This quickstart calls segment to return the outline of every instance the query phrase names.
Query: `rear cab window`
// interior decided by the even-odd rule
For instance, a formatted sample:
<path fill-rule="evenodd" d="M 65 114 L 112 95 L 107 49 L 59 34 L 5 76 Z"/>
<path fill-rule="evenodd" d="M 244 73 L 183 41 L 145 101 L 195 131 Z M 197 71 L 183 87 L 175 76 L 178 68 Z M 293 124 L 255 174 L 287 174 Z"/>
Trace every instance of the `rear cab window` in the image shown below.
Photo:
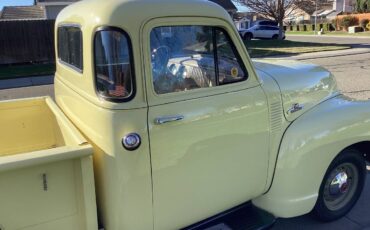
<path fill-rule="evenodd" d="M 150 34 L 150 44 L 152 77 L 152 81 L 156 94 L 164 94 L 191 90 L 203 88 L 217 87 L 227 84 L 243 81 L 248 78 L 248 73 L 233 43 L 224 29 L 210 26 L 163 26 L 153 28 Z"/>
<path fill-rule="evenodd" d="M 132 48 L 130 38 L 126 32 L 121 29 L 113 27 L 104 27 L 95 32 L 94 43 L 95 81 L 97 94 L 105 100 L 116 102 L 123 102 L 131 100 L 134 96 L 135 92 L 134 77 L 134 70 Z"/>
<path fill-rule="evenodd" d="M 82 32 L 79 25 L 62 25 L 58 27 L 57 34 L 57 38 L 58 44 L 57 49 L 58 55 L 58 59 L 60 63 L 69 67 L 73 69 L 78 72 L 83 72 L 83 51 L 82 36 Z"/>

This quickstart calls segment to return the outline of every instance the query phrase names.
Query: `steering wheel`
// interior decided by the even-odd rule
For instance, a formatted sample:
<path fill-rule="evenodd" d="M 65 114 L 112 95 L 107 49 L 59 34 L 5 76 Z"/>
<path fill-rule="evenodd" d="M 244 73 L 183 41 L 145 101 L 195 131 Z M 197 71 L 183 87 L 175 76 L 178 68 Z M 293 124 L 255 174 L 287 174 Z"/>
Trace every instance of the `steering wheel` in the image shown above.
<path fill-rule="evenodd" d="M 170 57 L 170 49 L 168 46 L 162 45 L 153 50 L 151 54 L 151 58 L 153 71 L 154 75 L 154 80 L 158 80 L 155 78 L 163 76 L 165 76 L 168 70 L 168 67 L 167 67 Z"/>

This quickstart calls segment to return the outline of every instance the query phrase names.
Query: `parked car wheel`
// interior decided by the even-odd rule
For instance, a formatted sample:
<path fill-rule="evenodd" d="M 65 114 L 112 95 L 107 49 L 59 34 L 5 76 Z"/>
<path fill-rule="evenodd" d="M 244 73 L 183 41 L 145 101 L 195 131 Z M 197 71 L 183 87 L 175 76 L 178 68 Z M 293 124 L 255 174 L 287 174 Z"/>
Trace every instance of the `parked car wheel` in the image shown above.
<path fill-rule="evenodd" d="M 331 221 L 341 217 L 351 210 L 359 198 L 364 187 L 366 176 L 366 164 L 360 152 L 354 149 L 348 149 L 339 154 L 331 164 L 325 175 L 325 176 L 320 188 L 318 199 L 313 211 L 318 218 L 323 221 Z"/>
<path fill-rule="evenodd" d="M 272 36 L 272 39 L 277 40 L 279 37 L 280 36 L 276 34 Z"/>
<path fill-rule="evenodd" d="M 251 40 L 253 37 L 254 36 L 250 33 L 246 33 L 243 38 L 245 40 Z"/>

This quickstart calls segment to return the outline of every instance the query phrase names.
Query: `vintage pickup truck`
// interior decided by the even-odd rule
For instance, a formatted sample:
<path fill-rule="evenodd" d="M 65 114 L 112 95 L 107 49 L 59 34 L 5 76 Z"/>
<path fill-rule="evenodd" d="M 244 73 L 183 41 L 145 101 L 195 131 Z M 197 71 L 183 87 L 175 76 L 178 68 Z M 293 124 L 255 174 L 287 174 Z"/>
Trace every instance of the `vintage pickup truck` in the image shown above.
<path fill-rule="evenodd" d="M 56 21 L 56 45 L 55 104 L 51 98 L 34 98 L 0 102 L 0 230 L 95 230 L 99 228 L 108 230 L 187 229 L 244 229 L 268 227 L 279 217 L 294 217 L 313 211 L 321 220 L 330 221 L 345 215 L 357 201 L 365 184 L 367 155 L 370 149 L 370 102 L 353 100 L 341 95 L 331 74 L 319 66 L 291 61 L 282 61 L 261 59 L 252 61 L 227 12 L 214 3 L 201 0 L 89 0 L 73 4 L 62 11 Z"/>

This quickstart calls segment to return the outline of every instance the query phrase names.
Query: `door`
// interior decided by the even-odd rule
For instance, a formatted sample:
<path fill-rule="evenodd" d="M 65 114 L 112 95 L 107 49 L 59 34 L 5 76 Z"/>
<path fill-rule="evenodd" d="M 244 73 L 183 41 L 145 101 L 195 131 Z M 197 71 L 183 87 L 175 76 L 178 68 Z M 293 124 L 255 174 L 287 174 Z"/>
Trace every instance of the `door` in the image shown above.
<path fill-rule="evenodd" d="M 185 21 L 186 25 L 171 26 L 171 34 L 162 32 L 168 30 L 168 26 L 150 27 L 150 62 L 151 73 L 147 85 L 149 109 L 148 119 L 152 166 L 154 217 L 154 229 L 178 229 L 219 213 L 251 199 L 263 192 L 266 184 L 269 136 L 267 103 L 263 91 L 242 60 L 227 31 L 215 26 L 189 26 L 189 21 Z"/>
<path fill-rule="evenodd" d="M 255 38 L 262 38 L 264 37 L 264 33 L 262 29 L 262 26 L 256 26 L 255 31 L 254 29 L 254 34 L 253 34 Z"/>

